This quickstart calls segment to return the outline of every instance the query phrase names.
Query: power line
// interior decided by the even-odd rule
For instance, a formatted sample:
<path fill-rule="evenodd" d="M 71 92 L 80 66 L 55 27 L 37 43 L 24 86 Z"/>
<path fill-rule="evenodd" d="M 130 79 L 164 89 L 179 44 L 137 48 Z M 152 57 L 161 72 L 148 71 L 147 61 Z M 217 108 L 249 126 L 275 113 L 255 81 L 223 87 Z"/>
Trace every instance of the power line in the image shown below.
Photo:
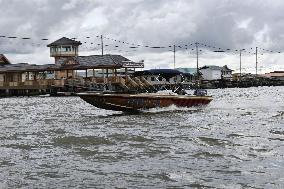
<path fill-rule="evenodd" d="M 95 46 L 94 38 L 100 39 L 106 39 L 111 41 L 114 43 L 119 43 L 122 45 L 112 45 L 116 48 L 120 48 L 139 49 L 143 48 L 155 50 L 155 49 L 159 50 L 159 49 L 170 50 L 172 47 L 172 45 L 166 45 L 162 46 L 156 45 L 145 45 L 132 43 L 125 41 L 112 38 L 100 35 L 96 35 L 93 37 L 87 36 L 83 36 L 76 38 L 73 37 L 72 39 L 78 39 L 80 38 L 83 43 L 84 46 L 88 45 Z M 39 42 L 35 45 L 34 43 L 30 44 L 30 46 L 37 47 L 43 46 L 46 44 L 40 44 L 43 42 L 48 42 L 52 40 L 45 38 L 44 38 L 22 37 L 10 35 L 0 35 L 0 40 L 4 39 L 11 40 L 22 40 L 26 42 L 24 43 L 28 43 L 36 40 Z M 231 48 L 226 48 L 216 47 L 216 46 L 203 43 L 199 43 L 199 47 L 202 48 L 209 50 L 207 51 L 216 52 L 233 53 L 239 51 L 239 49 L 235 50 Z M 190 47 L 194 44 L 192 43 L 186 43 L 188 44 L 179 45 L 175 45 L 175 53 L 179 50 L 190 51 L 190 49 L 193 51 Z M 275 51 L 262 48 L 259 48 L 260 54 L 261 56 L 265 53 L 281 53 L 281 51 Z M 251 53 L 252 48 L 244 50 L 243 53 L 248 54 L 256 54 L 252 52 Z M 101 40 L 101 44 L 97 44 L 98 46 L 100 45 L 102 50 L 102 55 L 104 47 L 110 46 L 109 45 L 109 44 L 104 45 L 102 41 Z M 6 43 L 6 42 L 1 41 L 0 46 L 5 47 Z M 92 42 L 88 41 L 90 40 L 94 41 Z M 9 46 L 13 45 L 14 44 L 10 44 Z"/>

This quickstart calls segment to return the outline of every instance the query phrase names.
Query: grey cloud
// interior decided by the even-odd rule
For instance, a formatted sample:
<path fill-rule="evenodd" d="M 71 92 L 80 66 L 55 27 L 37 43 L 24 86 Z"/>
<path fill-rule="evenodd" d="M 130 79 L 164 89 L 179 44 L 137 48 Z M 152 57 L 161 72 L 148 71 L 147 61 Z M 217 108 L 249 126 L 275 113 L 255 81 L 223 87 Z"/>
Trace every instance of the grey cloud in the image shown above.
<path fill-rule="evenodd" d="M 69 34 L 69 29 L 80 24 L 75 22 L 70 26 L 71 21 L 73 20 L 80 21 L 75 18 L 81 17 L 85 12 L 89 10 L 89 3 L 77 3 L 76 6 L 72 6 L 68 7 L 68 4 L 74 1 L 41 0 L 31 0 L 27 1 L 15 0 L 2 0 L 0 5 L 0 31 L 0 35 L 24 37 L 28 37 L 32 40 L 25 40 L 13 39 L 13 41 L 10 39 L 1 39 L 2 46 L 0 46 L 0 50 L 5 52 L 10 51 L 17 53 L 23 53 L 32 52 L 32 49 L 39 48 L 38 43 L 42 46 L 45 45 L 40 39 L 48 37 L 55 38 L 54 36 Z M 25 49 L 18 47 L 23 45 L 25 45 Z"/>
<path fill-rule="evenodd" d="M 284 7 L 284 4 L 279 1 L 273 1 L 273 3 L 265 1 L 230 1 L 226 0 L 180 1 L 160 1 L 158 0 L 153 3 L 150 3 L 154 1 L 146 1 L 123 5 L 119 7 L 109 7 L 105 3 L 105 14 L 109 21 L 109 25 L 106 31 L 123 39 L 126 38 L 135 41 L 141 41 L 145 43 L 160 43 L 170 44 L 191 43 L 196 41 L 203 42 L 222 47 L 241 48 L 241 47 L 253 45 L 254 42 L 259 43 L 263 41 L 255 41 L 255 35 L 267 26 L 269 27 L 268 35 L 272 42 L 277 43 L 284 38 L 280 34 L 283 26 L 282 21 L 284 17 L 280 14 Z M 246 28 L 240 28 L 238 24 L 248 19 L 252 19 Z M 111 12 L 115 14 L 106 14 Z"/>
<path fill-rule="evenodd" d="M 0 52 L 9 53 L 35 53 L 46 48 L 41 38 L 48 38 L 54 40 L 63 36 L 71 37 L 73 36 L 89 43 L 80 49 L 88 48 L 94 50 L 94 47 L 99 48 L 95 45 L 100 42 L 98 38 L 86 39 L 86 36 L 94 36 L 100 34 L 117 39 L 137 44 L 164 46 L 172 44 L 182 45 L 197 42 L 199 42 L 223 48 L 233 48 L 235 49 L 262 46 L 267 49 L 284 51 L 284 36 L 283 32 L 284 26 L 284 17 L 283 13 L 284 6 L 284 2 L 280 0 L 266 1 L 268 0 L 249 0 L 245 1 L 223 0 L 143 0 L 139 0 L 135 1 L 131 0 L 59 0 L 31 0 L 27 1 L 13 0 L 0 0 L 0 35 L 14 35 L 24 37 L 32 37 L 35 39 L 30 42 L 14 41 L 0 38 Z M 157 53 L 169 50 L 167 49 L 157 50 L 147 49 L 140 49 L 130 54 L 143 54 L 151 51 Z M 124 46 L 122 53 L 127 50 L 127 46 L 107 40 L 106 44 L 117 44 L 121 47 Z M 119 52 L 117 51 L 107 51 L 112 49 L 106 47 L 106 52 Z M 164 62 L 171 62 L 168 59 Z M 91 42 L 95 44 L 90 45 Z"/>

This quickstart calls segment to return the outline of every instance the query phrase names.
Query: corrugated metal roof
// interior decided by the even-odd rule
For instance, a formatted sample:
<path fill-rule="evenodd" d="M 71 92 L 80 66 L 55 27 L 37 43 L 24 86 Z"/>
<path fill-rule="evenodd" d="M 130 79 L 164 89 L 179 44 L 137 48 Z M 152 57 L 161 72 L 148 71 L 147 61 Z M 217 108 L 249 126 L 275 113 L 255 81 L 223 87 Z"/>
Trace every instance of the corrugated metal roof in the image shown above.
<path fill-rule="evenodd" d="M 183 74 L 183 73 L 177 70 L 173 69 L 149 69 L 151 70 L 138 71 L 134 73 L 137 75 L 156 75 L 163 74 L 178 75 Z"/>
<path fill-rule="evenodd" d="M 177 70 L 184 73 L 189 73 L 193 75 L 196 74 L 197 70 L 196 68 L 176 68 L 176 70 Z"/>
<path fill-rule="evenodd" d="M 3 64 L 1 65 L 6 64 L 11 64 L 9 60 L 2 54 L 0 54 L 0 65 Z"/>
<path fill-rule="evenodd" d="M 123 62 L 126 61 L 130 61 L 130 60 L 120 55 L 103 55 L 105 56 L 97 55 L 92 55 L 90 56 L 82 56 L 66 58 L 62 58 L 58 60 L 58 64 L 51 64 L 39 65 L 24 63 L 12 64 L 4 65 L 0 65 L 0 71 L 1 73 L 6 72 L 16 72 L 37 71 L 53 71 L 70 69 L 77 70 L 89 69 L 104 68 L 122 68 Z M 71 60 L 78 64 L 69 64 L 67 63 Z"/>
<path fill-rule="evenodd" d="M 222 67 L 211 65 L 207 66 L 204 66 L 199 69 L 202 70 L 200 69 L 205 69 L 218 70 L 222 70 Z"/>
<path fill-rule="evenodd" d="M 209 66 L 204 66 L 200 68 L 200 70 L 203 69 L 220 70 L 225 71 L 234 71 L 230 69 L 229 69 L 226 64 L 225 66 L 222 67 L 213 65 L 207 65 Z"/>
<path fill-rule="evenodd" d="M 193 75 L 189 73 L 184 73 L 175 69 L 152 69 L 150 70 L 138 71 L 134 73 L 134 76 L 147 76 L 145 75 L 151 76 L 158 75 L 168 80 L 169 79 L 176 76 L 181 75 L 181 76 L 190 77 Z"/>
<path fill-rule="evenodd" d="M 19 64 L 14 64 L 4 65 L 0 66 L 0 72 L 18 72 L 35 71 L 43 71 L 56 70 L 60 70 L 60 66 L 54 65 L 56 64 L 50 65 L 51 64 L 43 65 L 39 65 L 24 63 L 17 63 Z"/>
<path fill-rule="evenodd" d="M 270 77 L 268 78 L 275 77 L 284 77 L 284 72 L 282 71 L 273 71 L 275 72 L 265 73 L 264 76 L 266 77 Z"/>
<path fill-rule="evenodd" d="M 69 61 L 73 61 L 77 63 L 79 64 L 72 67 L 79 69 L 82 69 L 90 67 L 90 68 L 101 67 L 110 67 L 108 68 L 117 67 L 122 67 L 123 63 L 123 61 L 130 61 L 130 60 L 120 55 L 92 55 L 90 56 L 80 56 L 68 58 L 65 58 L 59 59 L 57 63 L 63 66 L 67 66 L 71 67 L 73 65 L 68 65 L 67 62 Z"/>

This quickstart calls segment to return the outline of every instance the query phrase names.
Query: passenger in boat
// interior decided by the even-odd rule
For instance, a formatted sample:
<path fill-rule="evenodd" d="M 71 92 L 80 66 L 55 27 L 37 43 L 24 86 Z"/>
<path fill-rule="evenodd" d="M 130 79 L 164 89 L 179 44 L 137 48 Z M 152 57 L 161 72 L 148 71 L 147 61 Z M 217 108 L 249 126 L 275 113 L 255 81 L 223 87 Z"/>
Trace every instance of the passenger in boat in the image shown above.
<path fill-rule="evenodd" d="M 183 85 L 180 83 L 178 84 L 177 84 L 176 88 L 172 91 L 176 93 L 179 95 L 186 95 L 187 94 L 184 88 L 183 89 Z"/>
<path fill-rule="evenodd" d="M 203 89 L 197 89 L 194 91 L 194 95 L 199 96 L 206 96 L 207 94 L 207 90 Z"/>

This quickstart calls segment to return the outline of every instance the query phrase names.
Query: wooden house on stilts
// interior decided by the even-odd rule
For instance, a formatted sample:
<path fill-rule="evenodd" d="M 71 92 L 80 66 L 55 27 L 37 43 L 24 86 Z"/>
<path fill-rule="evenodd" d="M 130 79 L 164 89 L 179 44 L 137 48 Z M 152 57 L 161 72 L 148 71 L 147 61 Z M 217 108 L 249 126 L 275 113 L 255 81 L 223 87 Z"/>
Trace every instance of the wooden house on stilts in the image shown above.
<path fill-rule="evenodd" d="M 126 58 L 120 55 L 113 55 L 111 54 L 101 55 L 79 56 L 79 48 L 81 42 L 64 37 L 46 46 L 50 48 L 50 56 L 55 58 L 55 64 L 50 64 L 38 65 L 25 63 L 11 64 L 5 56 L 0 54 L 0 95 L 23 95 L 47 93 L 54 93 L 61 91 L 77 92 L 87 90 L 92 86 L 101 84 L 105 85 L 109 84 L 120 87 L 124 90 L 127 90 L 137 84 L 128 76 L 128 69 L 143 68 L 145 63 L 137 63 Z M 99 71 L 100 74 L 96 75 Z"/>

